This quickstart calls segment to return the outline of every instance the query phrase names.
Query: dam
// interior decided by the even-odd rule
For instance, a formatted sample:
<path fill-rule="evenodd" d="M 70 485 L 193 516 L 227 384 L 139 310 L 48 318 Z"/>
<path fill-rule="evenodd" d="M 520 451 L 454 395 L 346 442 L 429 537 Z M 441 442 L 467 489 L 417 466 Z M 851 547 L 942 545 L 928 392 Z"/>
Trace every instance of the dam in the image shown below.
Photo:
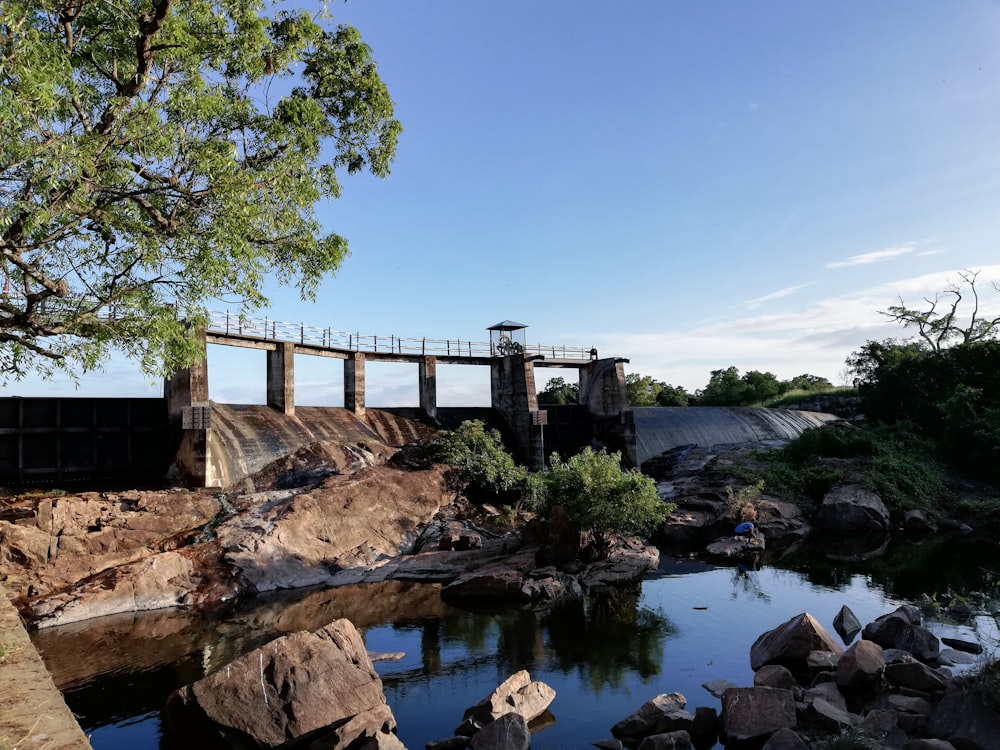
<path fill-rule="evenodd" d="M 152 486 L 162 482 L 169 471 L 190 487 L 227 487 L 273 462 L 317 441 L 392 448 L 427 437 L 436 428 L 457 426 L 463 419 L 480 419 L 499 429 L 518 459 L 533 469 L 542 469 L 552 451 L 566 457 L 591 444 L 619 452 L 632 467 L 676 446 L 786 440 L 834 418 L 826 414 L 746 407 L 630 407 L 626 398 L 624 357 L 600 357 L 595 348 L 527 344 L 524 324 L 506 320 L 489 327 L 489 342 L 364 336 L 321 328 L 213 313 L 207 327 L 194 333 L 203 350 L 200 360 L 165 381 L 163 398 L 0 398 L 0 486 L 67 485 L 107 482 Z M 209 401 L 209 344 L 265 350 L 266 404 L 222 404 Z M 295 405 L 295 357 L 303 355 L 343 361 L 344 408 Z M 366 362 L 400 362 L 414 365 L 420 403 L 408 408 L 372 409 L 366 405 Z M 491 407 L 437 407 L 437 364 L 458 364 L 490 368 Z M 540 366 L 577 370 L 580 404 L 553 406 L 538 404 L 535 372 Z"/>

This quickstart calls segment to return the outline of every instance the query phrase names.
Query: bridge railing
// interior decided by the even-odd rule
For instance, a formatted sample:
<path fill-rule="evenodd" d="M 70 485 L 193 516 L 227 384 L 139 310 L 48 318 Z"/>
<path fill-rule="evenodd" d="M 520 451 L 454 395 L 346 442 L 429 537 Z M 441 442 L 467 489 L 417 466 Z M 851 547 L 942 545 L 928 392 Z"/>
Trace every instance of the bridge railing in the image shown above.
<path fill-rule="evenodd" d="M 291 342 L 323 348 L 362 352 L 461 357 L 490 357 L 496 355 L 490 343 L 456 339 L 407 338 L 394 335 L 369 335 L 307 325 L 303 323 L 292 323 L 209 310 L 208 332 L 235 335 L 274 341 Z M 525 353 L 556 358 L 586 360 L 595 358 L 595 350 L 576 347 L 537 344 L 525 346 Z"/>

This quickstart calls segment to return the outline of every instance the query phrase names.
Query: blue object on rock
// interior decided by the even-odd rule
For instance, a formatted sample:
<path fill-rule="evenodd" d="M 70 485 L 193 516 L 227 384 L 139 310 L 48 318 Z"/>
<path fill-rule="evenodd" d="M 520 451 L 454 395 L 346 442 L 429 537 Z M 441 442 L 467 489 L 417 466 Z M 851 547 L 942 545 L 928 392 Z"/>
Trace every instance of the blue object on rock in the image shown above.
<path fill-rule="evenodd" d="M 754 528 L 754 524 L 749 522 L 743 522 L 735 527 L 735 534 L 739 535 L 743 535 L 748 534 L 752 532 Z"/>

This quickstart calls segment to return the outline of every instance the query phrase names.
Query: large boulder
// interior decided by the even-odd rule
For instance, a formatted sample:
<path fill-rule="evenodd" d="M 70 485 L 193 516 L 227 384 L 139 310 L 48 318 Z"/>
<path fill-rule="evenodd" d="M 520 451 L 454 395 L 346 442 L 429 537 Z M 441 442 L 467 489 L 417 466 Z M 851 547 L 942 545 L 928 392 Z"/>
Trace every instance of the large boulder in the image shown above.
<path fill-rule="evenodd" d="M 839 686 L 851 690 L 866 691 L 880 686 L 886 666 L 882 648 L 877 644 L 868 640 L 860 640 L 849 647 L 839 659 L 836 672 L 836 681 Z"/>
<path fill-rule="evenodd" d="M 469 742 L 470 750 L 528 750 L 530 746 L 530 734 L 524 716 L 511 712 L 501 716 L 477 733 Z"/>
<path fill-rule="evenodd" d="M 410 471 L 387 466 L 366 467 L 354 474 L 331 476 L 309 491 L 280 496 L 250 511 L 228 519 L 218 527 L 217 534 L 228 562 L 238 568 L 249 582 L 259 591 L 339 583 L 337 575 L 343 568 L 369 567 L 411 550 L 421 526 L 429 522 L 441 507 L 451 502 L 452 497 L 445 486 L 442 467 L 419 471 Z"/>
<path fill-rule="evenodd" d="M 684 710 L 687 702 L 685 696 L 676 692 L 656 696 L 642 705 L 637 711 L 614 725 L 611 729 L 612 735 L 618 739 L 638 740 L 658 732 L 662 723 L 675 713 Z"/>
<path fill-rule="evenodd" d="M 761 740 L 784 728 L 794 729 L 797 724 L 794 699 L 791 691 L 783 689 L 763 687 L 729 689 L 722 696 L 721 726 L 723 735 L 727 740 L 726 744 L 749 740 Z"/>
<path fill-rule="evenodd" d="M 513 713 L 522 717 L 526 723 L 543 714 L 551 703 L 556 694 L 554 689 L 540 681 L 532 681 L 529 673 L 524 669 L 508 677 L 492 693 L 464 712 L 462 724 L 456 729 L 456 734 L 468 736 L 474 734 L 505 715 Z"/>
<path fill-rule="evenodd" d="M 40 499 L 28 510 L 28 514 L 14 522 L 0 521 L 0 576 L 12 598 L 30 597 L 35 599 L 70 586 L 116 566 L 132 563 L 158 552 L 176 547 L 192 538 L 221 511 L 219 500 L 207 493 L 179 490 L 139 492 L 135 490 L 122 493 L 85 493 Z"/>
<path fill-rule="evenodd" d="M 957 748 L 964 750 L 1000 750 L 1000 713 L 997 709 L 996 696 L 978 689 L 948 693 L 936 706 L 930 720 L 928 731 L 931 736 L 947 740 Z"/>
<path fill-rule="evenodd" d="M 890 528 L 890 514 L 880 497 L 860 484 L 847 484 L 834 487 L 825 495 L 815 519 L 815 524 L 818 529 L 837 531 L 884 531 Z"/>
<path fill-rule="evenodd" d="M 787 667 L 794 673 L 799 673 L 805 670 L 806 661 L 812 651 L 827 651 L 840 655 L 844 649 L 824 627 L 809 613 L 801 613 L 776 628 L 761 635 L 752 645 L 750 654 L 751 668 L 756 671 L 766 664 L 780 664 Z"/>
<path fill-rule="evenodd" d="M 893 612 L 882 616 L 867 625 L 862 632 L 863 638 L 874 642 L 887 649 L 898 649 L 906 651 L 922 661 L 931 662 L 936 660 L 940 651 L 940 643 L 937 637 L 921 625 L 921 616 L 919 610 L 911 605 L 903 605 Z"/>
<path fill-rule="evenodd" d="M 343 748 L 360 739 L 394 732 L 396 722 L 386 704 L 381 682 L 368 656 L 361 636 L 349 620 L 340 619 L 312 632 L 300 631 L 284 636 L 248 653 L 198 681 L 174 692 L 168 697 L 166 712 L 169 725 L 193 738 L 200 732 L 213 731 L 225 735 L 248 736 L 261 747 L 273 748 L 311 736 L 323 737 L 325 749 Z"/>

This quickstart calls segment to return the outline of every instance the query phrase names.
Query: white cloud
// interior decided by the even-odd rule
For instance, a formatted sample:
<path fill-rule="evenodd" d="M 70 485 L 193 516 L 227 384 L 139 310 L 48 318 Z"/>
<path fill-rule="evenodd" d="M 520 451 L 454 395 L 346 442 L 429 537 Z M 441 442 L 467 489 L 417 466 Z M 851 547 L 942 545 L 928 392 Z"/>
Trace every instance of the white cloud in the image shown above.
<path fill-rule="evenodd" d="M 868 264 L 885 261 L 895 257 L 908 254 L 913 252 L 913 247 L 895 247 L 868 253 L 852 256 L 845 260 L 828 263 L 825 267 L 829 269 L 833 269 Z"/>
<path fill-rule="evenodd" d="M 745 301 L 745 306 L 751 309 L 756 307 L 765 302 L 789 296 L 802 289 L 812 286 L 815 282 L 808 283 L 791 286 L 766 295 Z"/>

